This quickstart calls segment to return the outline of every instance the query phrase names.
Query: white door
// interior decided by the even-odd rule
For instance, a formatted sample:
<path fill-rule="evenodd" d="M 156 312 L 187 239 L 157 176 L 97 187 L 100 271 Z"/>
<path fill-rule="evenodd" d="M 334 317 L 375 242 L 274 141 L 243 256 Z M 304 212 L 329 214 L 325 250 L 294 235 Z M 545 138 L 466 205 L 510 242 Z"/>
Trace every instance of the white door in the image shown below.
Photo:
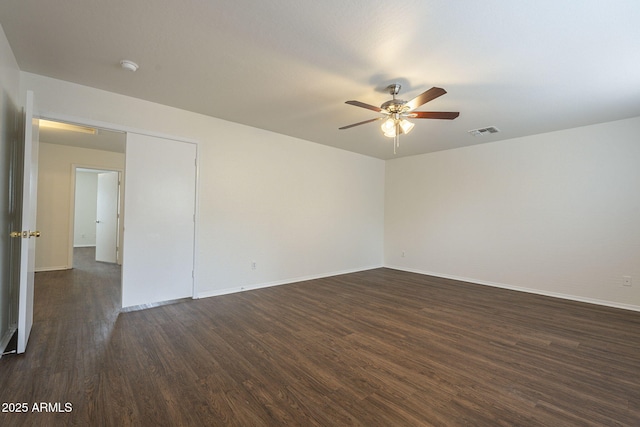
<path fill-rule="evenodd" d="M 122 306 L 128 307 L 178 299 L 193 296 L 193 288 L 196 176 L 196 145 L 192 144 L 144 135 L 129 133 L 126 140 L 125 170 L 125 194 L 122 287 Z"/>
<path fill-rule="evenodd" d="M 96 239 L 96 246 L 95 259 L 102 262 L 117 263 L 118 210 L 119 188 L 119 172 L 106 172 L 98 174 L 97 187 Z"/>
<path fill-rule="evenodd" d="M 39 234 L 36 230 L 37 175 L 38 171 L 38 139 L 39 131 L 38 120 L 33 118 L 34 104 L 33 92 L 28 91 L 25 109 L 24 160 L 22 195 L 22 243 L 20 253 L 19 291 L 18 304 L 18 324 L 17 328 L 18 334 L 17 353 L 25 353 L 33 321 L 34 276 L 35 256 L 35 242 Z"/>

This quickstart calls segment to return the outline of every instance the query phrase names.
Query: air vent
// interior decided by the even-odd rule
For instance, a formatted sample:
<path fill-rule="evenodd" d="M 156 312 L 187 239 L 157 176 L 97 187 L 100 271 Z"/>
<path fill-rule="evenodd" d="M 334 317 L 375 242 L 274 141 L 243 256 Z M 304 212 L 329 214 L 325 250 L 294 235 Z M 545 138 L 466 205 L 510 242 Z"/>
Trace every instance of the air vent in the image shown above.
<path fill-rule="evenodd" d="M 474 136 L 478 136 L 492 134 L 500 132 L 500 130 L 494 126 L 489 127 L 476 129 L 467 132 Z"/>

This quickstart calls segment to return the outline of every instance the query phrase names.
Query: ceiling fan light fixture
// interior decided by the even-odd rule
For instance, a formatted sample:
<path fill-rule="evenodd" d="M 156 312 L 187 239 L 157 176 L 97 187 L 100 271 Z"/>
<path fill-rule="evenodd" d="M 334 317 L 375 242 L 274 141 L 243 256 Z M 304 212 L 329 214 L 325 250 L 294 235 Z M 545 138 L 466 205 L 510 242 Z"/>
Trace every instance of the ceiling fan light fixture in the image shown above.
<path fill-rule="evenodd" d="M 394 118 L 390 117 L 383 121 L 383 122 L 381 126 L 381 129 L 386 137 L 395 137 L 396 135 L 396 121 Z"/>
<path fill-rule="evenodd" d="M 410 122 L 409 121 L 405 119 L 401 119 L 399 124 L 402 131 L 402 133 L 407 134 L 415 127 L 414 123 Z"/>
<path fill-rule="evenodd" d="M 413 129 L 415 125 L 411 122 L 403 118 L 389 117 L 382 123 L 381 128 L 384 134 L 384 136 L 392 138 L 400 134 L 407 134 Z"/>

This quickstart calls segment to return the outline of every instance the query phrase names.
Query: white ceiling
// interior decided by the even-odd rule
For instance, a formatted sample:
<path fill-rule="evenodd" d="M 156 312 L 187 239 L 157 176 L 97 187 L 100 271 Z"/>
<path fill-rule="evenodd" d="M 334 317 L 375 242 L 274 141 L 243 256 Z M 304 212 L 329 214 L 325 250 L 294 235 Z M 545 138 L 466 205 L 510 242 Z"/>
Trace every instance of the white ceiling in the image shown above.
<path fill-rule="evenodd" d="M 420 111 L 461 111 L 457 120 L 417 120 L 414 132 L 401 138 L 399 157 L 632 117 L 640 115 L 640 1 L 636 0 L 483 0 L 408 0 L 400 2 L 361 0 L 222 0 L 113 0 L 100 2 L 81 0 L 1 0 L 0 20 L 21 70 L 161 103 L 384 159 L 394 158 L 391 140 L 383 137 L 376 123 L 339 131 L 342 126 L 376 117 L 376 112 L 344 104 L 353 99 L 378 106 L 390 97 L 383 88 L 396 81 L 403 85 L 400 98 L 408 100 L 433 86 L 444 87 L 449 93 L 423 106 Z M 496 125 L 502 133 L 473 138 L 466 131 Z M 137 73 L 125 72 L 118 67 L 121 59 L 131 59 L 141 66 Z"/>

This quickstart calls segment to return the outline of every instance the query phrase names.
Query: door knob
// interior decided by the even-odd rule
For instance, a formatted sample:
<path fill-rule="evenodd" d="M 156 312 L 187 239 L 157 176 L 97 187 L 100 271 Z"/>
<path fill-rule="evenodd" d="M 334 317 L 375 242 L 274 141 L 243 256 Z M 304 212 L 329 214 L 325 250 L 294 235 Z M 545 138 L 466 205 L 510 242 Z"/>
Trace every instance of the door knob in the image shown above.
<path fill-rule="evenodd" d="M 101 222 L 98 220 L 94 221 L 98 224 Z"/>
<path fill-rule="evenodd" d="M 16 231 L 10 233 L 10 237 L 15 238 L 29 238 L 33 236 L 34 237 L 39 237 L 41 233 L 38 231 L 31 232 L 27 231 L 20 232 Z"/>

